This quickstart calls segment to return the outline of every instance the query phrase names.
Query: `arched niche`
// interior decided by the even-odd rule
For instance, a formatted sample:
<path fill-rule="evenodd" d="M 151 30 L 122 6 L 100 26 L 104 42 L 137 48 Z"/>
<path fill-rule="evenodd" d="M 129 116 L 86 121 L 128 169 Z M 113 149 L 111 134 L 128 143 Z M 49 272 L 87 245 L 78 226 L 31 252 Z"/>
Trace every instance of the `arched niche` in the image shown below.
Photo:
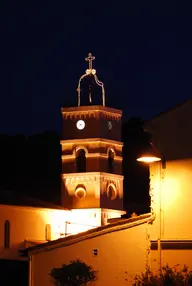
<path fill-rule="evenodd" d="M 76 161 L 76 171 L 77 173 L 82 172 L 86 172 L 86 150 L 83 148 L 78 148 L 75 153 Z"/>
<path fill-rule="evenodd" d="M 109 148 L 107 153 L 108 155 L 108 171 L 109 173 L 113 173 L 114 171 L 114 162 L 115 152 L 113 148 Z"/>
<path fill-rule="evenodd" d="M 9 248 L 10 246 L 10 221 L 8 220 L 7 219 L 4 223 L 4 248 Z"/>

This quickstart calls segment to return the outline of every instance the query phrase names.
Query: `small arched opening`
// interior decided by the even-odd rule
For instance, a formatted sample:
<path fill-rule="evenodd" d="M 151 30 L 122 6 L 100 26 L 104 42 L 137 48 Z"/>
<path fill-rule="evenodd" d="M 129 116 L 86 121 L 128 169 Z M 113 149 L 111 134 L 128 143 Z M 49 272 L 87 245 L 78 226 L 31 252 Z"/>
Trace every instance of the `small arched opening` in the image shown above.
<path fill-rule="evenodd" d="M 111 148 L 108 153 L 108 171 L 109 173 L 113 173 L 114 169 L 114 152 Z"/>
<path fill-rule="evenodd" d="M 4 224 L 4 248 L 9 248 L 10 246 L 10 221 L 8 220 L 6 220 Z"/>
<path fill-rule="evenodd" d="M 50 241 L 51 239 L 51 225 L 50 224 L 46 224 L 45 229 L 45 239 L 46 241 Z"/>
<path fill-rule="evenodd" d="M 116 199 L 117 193 L 116 188 L 114 184 L 109 184 L 108 188 L 107 189 L 107 195 L 110 200 L 112 200 Z"/>
<path fill-rule="evenodd" d="M 79 149 L 76 153 L 76 171 L 79 172 L 86 172 L 86 154 L 84 149 Z"/>

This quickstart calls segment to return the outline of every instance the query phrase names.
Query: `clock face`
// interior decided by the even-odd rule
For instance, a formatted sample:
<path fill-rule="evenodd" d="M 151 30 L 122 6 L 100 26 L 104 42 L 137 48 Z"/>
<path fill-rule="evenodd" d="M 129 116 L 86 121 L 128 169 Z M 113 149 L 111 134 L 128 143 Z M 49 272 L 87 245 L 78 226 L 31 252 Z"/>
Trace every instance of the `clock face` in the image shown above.
<path fill-rule="evenodd" d="M 108 121 L 108 129 L 111 130 L 112 128 L 112 122 L 110 121 Z"/>
<path fill-rule="evenodd" d="M 85 124 L 84 120 L 78 120 L 76 124 L 77 129 L 82 130 L 84 129 L 85 125 Z"/>

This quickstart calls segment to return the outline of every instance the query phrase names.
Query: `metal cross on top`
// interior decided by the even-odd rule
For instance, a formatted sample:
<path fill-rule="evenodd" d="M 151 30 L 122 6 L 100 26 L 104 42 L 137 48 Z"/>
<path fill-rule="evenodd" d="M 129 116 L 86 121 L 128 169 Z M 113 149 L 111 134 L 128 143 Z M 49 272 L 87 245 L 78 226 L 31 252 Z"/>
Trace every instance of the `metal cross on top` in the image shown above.
<path fill-rule="evenodd" d="M 84 59 L 87 61 L 89 61 L 89 69 L 91 72 L 92 68 L 92 62 L 95 58 L 95 56 L 92 56 L 92 53 L 90 53 L 87 55 L 89 56 Z"/>

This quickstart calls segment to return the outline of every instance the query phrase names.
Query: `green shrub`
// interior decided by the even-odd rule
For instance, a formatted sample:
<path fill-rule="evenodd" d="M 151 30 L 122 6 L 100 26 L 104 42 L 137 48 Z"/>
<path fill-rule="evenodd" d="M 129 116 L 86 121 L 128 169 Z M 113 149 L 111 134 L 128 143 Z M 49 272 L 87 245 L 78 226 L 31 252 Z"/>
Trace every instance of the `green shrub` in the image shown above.
<path fill-rule="evenodd" d="M 192 286 L 192 271 L 189 271 L 187 266 L 186 266 L 181 270 L 177 270 L 177 265 L 174 267 L 170 268 L 168 264 L 166 266 L 162 267 L 162 269 L 157 271 L 156 273 L 152 273 L 150 270 L 146 270 L 146 272 L 140 274 L 135 276 L 133 286 L 160 286 L 158 285 L 165 286 Z"/>

